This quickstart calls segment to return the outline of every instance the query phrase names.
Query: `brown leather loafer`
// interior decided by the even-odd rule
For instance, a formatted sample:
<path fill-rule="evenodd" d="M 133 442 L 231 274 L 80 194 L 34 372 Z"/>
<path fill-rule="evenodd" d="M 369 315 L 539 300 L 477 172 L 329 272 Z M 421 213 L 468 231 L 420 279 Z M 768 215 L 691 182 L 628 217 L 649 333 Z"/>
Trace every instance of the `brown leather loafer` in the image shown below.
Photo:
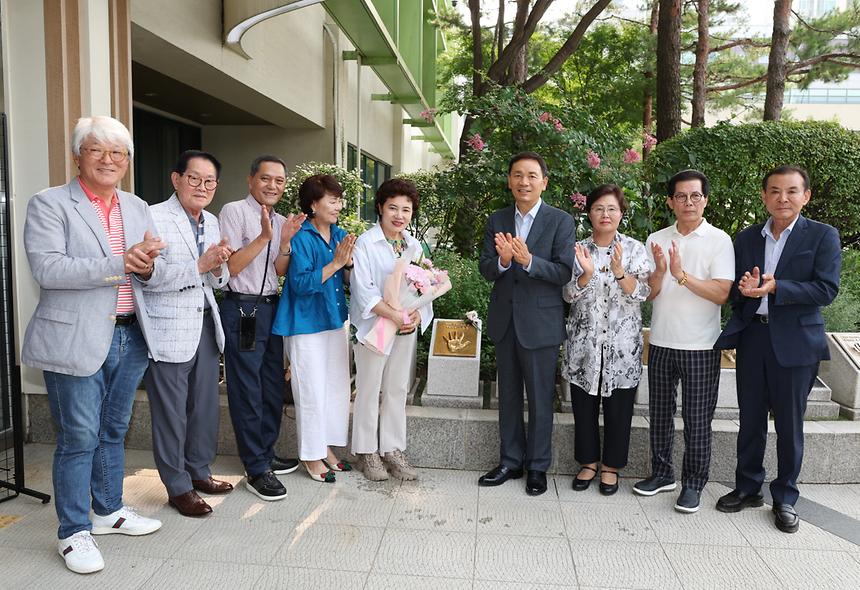
<path fill-rule="evenodd" d="M 233 486 L 228 482 L 214 479 L 210 476 L 207 480 L 192 480 L 192 485 L 195 490 L 208 494 L 225 494 L 230 492 L 233 490 Z"/>
<path fill-rule="evenodd" d="M 168 503 L 179 511 L 183 516 L 194 517 L 206 516 L 212 512 L 212 508 L 193 490 L 177 496 L 170 497 Z"/>

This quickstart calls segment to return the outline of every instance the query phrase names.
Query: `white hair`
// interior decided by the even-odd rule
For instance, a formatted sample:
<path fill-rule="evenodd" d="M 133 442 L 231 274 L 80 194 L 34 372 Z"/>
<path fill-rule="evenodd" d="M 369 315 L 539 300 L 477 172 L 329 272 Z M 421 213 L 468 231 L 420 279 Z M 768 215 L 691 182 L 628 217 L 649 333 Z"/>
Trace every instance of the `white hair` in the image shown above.
<path fill-rule="evenodd" d="M 92 117 L 83 117 L 78 120 L 73 131 L 71 141 L 71 149 L 75 155 L 80 156 L 80 149 L 83 143 L 88 137 L 105 144 L 120 144 L 126 147 L 130 159 L 133 158 L 134 147 L 130 133 L 126 126 L 118 120 L 108 116 L 94 116 Z"/>

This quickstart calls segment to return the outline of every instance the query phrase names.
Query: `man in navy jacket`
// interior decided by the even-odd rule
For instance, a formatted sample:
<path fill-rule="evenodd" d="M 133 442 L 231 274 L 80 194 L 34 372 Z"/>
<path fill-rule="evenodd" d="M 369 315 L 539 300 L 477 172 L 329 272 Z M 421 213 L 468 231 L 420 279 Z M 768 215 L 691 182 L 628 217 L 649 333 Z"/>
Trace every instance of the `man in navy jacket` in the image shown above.
<path fill-rule="evenodd" d="M 830 359 L 821 308 L 831 303 L 838 293 L 841 264 L 840 242 L 837 230 L 831 226 L 807 219 L 799 213 L 811 197 L 809 178 L 805 170 L 792 166 L 781 166 L 771 171 L 763 180 L 762 199 L 771 217 L 764 223 L 755 225 L 739 233 L 735 241 L 737 283 L 732 288 L 733 315 L 715 344 L 718 349 L 737 348 L 737 387 L 740 412 L 735 489 L 717 501 L 717 509 L 724 512 L 736 512 L 748 506 L 760 506 L 764 500 L 759 492 L 765 476 L 763 464 L 767 432 L 768 411 L 772 411 L 777 435 L 777 476 L 770 484 L 776 527 L 783 532 L 792 533 L 798 529 L 799 519 L 793 507 L 799 495 L 796 483 L 801 467 L 803 451 L 803 421 L 808 396 L 815 381 L 820 361 Z"/>

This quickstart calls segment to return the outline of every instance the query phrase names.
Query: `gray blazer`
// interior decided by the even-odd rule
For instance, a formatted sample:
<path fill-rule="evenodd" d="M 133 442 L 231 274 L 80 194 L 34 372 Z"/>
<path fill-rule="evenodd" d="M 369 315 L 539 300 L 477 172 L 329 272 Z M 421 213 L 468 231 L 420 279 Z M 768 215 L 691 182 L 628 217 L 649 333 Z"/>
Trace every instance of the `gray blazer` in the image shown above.
<path fill-rule="evenodd" d="M 497 211 L 490 216 L 486 225 L 484 244 L 479 264 L 481 274 L 493 284 L 488 310 L 487 334 L 495 342 L 501 340 L 512 321 L 518 342 L 527 350 L 559 345 L 566 337 L 562 287 L 572 279 L 574 262 L 574 225 L 570 215 L 543 202 L 529 232 L 526 243 L 532 256 L 532 267 L 528 273 L 517 262 L 511 261 L 512 267 L 504 272 L 499 272 L 494 240 L 495 232 L 515 233 L 514 206 Z"/>
<path fill-rule="evenodd" d="M 95 211 L 76 178 L 66 185 L 45 189 L 31 198 L 28 204 L 24 233 L 24 245 L 33 276 L 40 287 L 39 302 L 25 332 L 22 354 L 22 364 L 39 369 L 76 376 L 93 375 L 105 361 L 113 338 L 118 287 L 126 280 L 123 256 L 112 256 L 107 235 Z M 135 195 L 117 189 L 123 221 L 126 249 L 143 240 L 145 231 L 156 232 L 147 204 Z M 136 314 L 145 339 L 150 343 L 150 325 L 143 303 L 141 284 L 132 277 L 133 298 Z"/>
<path fill-rule="evenodd" d="M 189 361 L 198 350 L 203 322 L 204 300 L 211 306 L 218 348 L 223 352 L 224 344 L 224 335 L 213 288 L 219 289 L 226 285 L 230 277 L 226 262 L 221 265 L 221 276 L 217 277 L 210 272 L 201 276 L 197 269 L 198 251 L 195 235 L 191 227 L 188 216 L 175 193 L 167 201 L 151 206 L 150 210 L 160 237 L 168 246 L 157 260 L 150 280 L 143 283 L 144 299 L 150 323 L 150 331 L 154 337 L 149 347 L 152 360 L 179 363 Z M 212 214 L 203 210 L 204 224 L 204 251 L 221 240 L 218 219 Z"/>

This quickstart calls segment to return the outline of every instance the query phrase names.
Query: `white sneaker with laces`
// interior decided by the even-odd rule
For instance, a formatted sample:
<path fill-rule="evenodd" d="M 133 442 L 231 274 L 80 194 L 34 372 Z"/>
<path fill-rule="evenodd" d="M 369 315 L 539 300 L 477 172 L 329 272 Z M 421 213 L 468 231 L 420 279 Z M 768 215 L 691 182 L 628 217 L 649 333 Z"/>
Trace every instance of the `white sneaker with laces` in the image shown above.
<path fill-rule="evenodd" d="M 161 528 L 162 524 L 159 520 L 144 517 L 136 513 L 134 509 L 128 506 L 124 506 L 110 515 L 102 516 L 93 514 L 92 521 L 93 525 L 92 534 L 96 535 L 111 534 L 115 533 L 136 536 L 149 534 Z"/>
<path fill-rule="evenodd" d="M 102 570 L 105 565 L 102 555 L 94 539 L 89 531 L 84 530 L 58 541 L 58 552 L 63 558 L 68 569 L 76 573 L 84 574 L 96 572 Z"/>

